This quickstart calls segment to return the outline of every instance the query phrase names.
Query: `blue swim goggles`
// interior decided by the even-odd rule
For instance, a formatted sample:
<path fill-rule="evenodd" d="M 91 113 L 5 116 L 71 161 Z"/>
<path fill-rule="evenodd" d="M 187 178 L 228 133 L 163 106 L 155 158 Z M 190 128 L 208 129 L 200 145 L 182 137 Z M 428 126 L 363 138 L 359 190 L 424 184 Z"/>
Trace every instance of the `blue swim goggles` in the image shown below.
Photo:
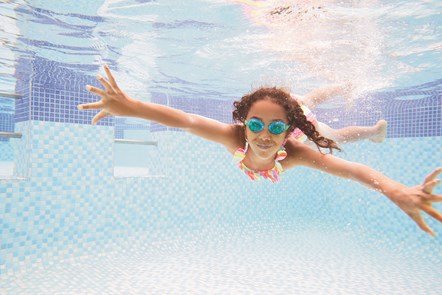
<path fill-rule="evenodd" d="M 285 124 L 282 120 L 272 121 L 268 126 L 268 130 L 271 134 L 278 135 L 282 133 L 287 130 L 290 126 Z M 258 133 L 263 131 L 265 127 L 265 126 L 264 122 L 260 119 L 256 118 L 251 118 L 251 119 L 244 122 L 247 127 L 254 133 Z"/>

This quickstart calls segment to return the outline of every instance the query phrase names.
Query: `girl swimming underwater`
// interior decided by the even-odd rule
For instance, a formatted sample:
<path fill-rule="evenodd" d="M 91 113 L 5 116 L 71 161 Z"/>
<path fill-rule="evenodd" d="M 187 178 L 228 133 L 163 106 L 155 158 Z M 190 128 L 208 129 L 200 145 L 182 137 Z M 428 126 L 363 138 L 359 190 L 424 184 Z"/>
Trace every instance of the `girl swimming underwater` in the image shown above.
<path fill-rule="evenodd" d="M 234 103 L 233 119 L 238 123 L 230 124 L 224 123 L 198 115 L 186 113 L 180 110 L 157 104 L 139 101 L 130 97 L 119 88 L 109 68 L 104 66 L 108 80 L 101 76 L 96 76 L 105 89 L 86 85 L 87 90 L 101 97 L 100 101 L 78 105 L 80 110 L 90 110 L 99 109 L 100 111 L 92 120 L 93 124 L 105 117 L 113 115 L 136 117 L 154 121 L 167 126 L 179 128 L 206 139 L 223 145 L 237 160 L 239 167 L 252 179 L 267 178 L 273 181 L 278 181 L 281 172 L 299 166 L 304 166 L 323 171 L 333 175 L 357 181 L 384 194 L 413 220 L 424 231 L 434 236 L 434 231 L 425 223 L 420 211 L 425 212 L 442 223 L 442 214 L 432 207 L 432 202 L 442 202 L 442 195 L 431 193 L 440 182 L 436 177 L 442 170 L 438 168 L 428 175 L 420 186 L 408 187 L 365 165 L 344 160 L 315 150 L 300 142 L 290 134 L 298 128 L 319 148 L 340 150 L 334 141 L 323 136 L 317 131 L 313 123 L 307 119 L 301 107 L 296 100 L 292 98 L 289 92 L 276 88 L 262 88 L 244 96 Z"/>

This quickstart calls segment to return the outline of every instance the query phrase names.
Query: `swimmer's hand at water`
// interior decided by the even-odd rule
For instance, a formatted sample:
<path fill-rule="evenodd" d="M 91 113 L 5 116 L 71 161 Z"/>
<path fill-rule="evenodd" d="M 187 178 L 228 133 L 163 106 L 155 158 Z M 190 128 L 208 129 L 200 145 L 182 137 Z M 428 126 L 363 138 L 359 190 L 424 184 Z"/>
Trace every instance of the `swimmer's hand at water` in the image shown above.
<path fill-rule="evenodd" d="M 424 220 L 421 214 L 421 210 L 440 222 L 442 222 L 442 214 L 432 207 L 432 202 L 442 202 L 442 195 L 433 194 L 433 191 L 436 186 L 440 184 L 441 180 L 436 179 L 437 175 L 442 172 L 442 167 L 436 169 L 426 177 L 422 184 L 414 187 L 404 187 L 397 192 L 387 196 L 402 210 L 424 231 L 434 237 L 436 235 Z"/>
<path fill-rule="evenodd" d="M 115 116 L 132 116 L 134 112 L 135 100 L 131 99 L 128 95 L 121 90 L 117 84 L 108 66 L 106 64 L 104 67 L 108 80 L 100 75 L 97 75 L 97 80 L 103 85 L 104 89 L 102 89 L 89 85 L 85 86 L 88 91 L 101 97 L 101 100 L 93 103 L 82 104 L 78 105 L 78 109 L 83 110 L 91 110 L 98 109 L 102 110 L 92 119 L 92 124 L 96 124 L 100 120 L 108 116 L 114 115 Z"/>

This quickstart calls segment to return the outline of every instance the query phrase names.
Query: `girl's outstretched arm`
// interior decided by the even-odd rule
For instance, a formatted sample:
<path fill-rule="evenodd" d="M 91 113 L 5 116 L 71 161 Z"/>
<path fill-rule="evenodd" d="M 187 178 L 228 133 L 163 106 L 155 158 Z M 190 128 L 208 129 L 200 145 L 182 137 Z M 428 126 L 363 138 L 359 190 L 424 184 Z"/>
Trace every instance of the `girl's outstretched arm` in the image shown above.
<path fill-rule="evenodd" d="M 236 145 L 234 141 L 236 137 L 235 134 L 236 130 L 235 125 L 227 124 L 208 118 L 194 114 L 190 114 L 183 111 L 159 104 L 145 102 L 133 99 L 120 89 L 107 65 L 103 66 L 109 80 L 99 75 L 97 77 L 98 81 L 103 85 L 104 89 L 102 89 L 88 85 L 86 87 L 87 90 L 101 97 L 97 102 L 77 105 L 80 110 L 100 110 L 96 116 L 92 119 L 92 124 L 96 124 L 100 120 L 108 116 L 124 116 L 141 118 L 153 121 L 171 127 L 180 128 L 204 138 L 210 140 L 220 143 L 229 148 Z"/>
<path fill-rule="evenodd" d="M 386 196 L 411 218 L 412 218 L 421 229 L 433 236 L 435 235 L 431 228 L 425 222 L 421 214 L 422 211 L 429 215 L 440 222 L 442 222 L 442 214 L 432 207 L 432 202 L 442 202 L 442 195 L 432 193 L 434 189 L 441 181 L 435 178 L 442 171 L 442 167 L 436 169 L 426 177 L 422 184 L 414 187 L 408 187 L 363 164 L 347 161 L 328 154 L 322 154 L 307 147 L 301 146 L 294 147 L 296 156 L 291 157 L 285 165 L 285 169 L 298 165 L 308 166 L 334 175 L 356 181 L 382 193 Z"/>

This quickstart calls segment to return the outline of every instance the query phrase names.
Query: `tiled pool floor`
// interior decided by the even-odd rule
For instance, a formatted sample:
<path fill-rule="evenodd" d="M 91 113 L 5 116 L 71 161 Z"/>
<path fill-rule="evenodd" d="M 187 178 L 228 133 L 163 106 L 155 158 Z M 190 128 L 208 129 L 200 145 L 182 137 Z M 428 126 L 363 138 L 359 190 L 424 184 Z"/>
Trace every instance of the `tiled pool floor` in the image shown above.
<path fill-rule="evenodd" d="M 3 275 L 0 285 L 0 294 L 194 294 L 408 294 L 442 294 L 442 271 L 439 261 L 422 261 L 406 255 L 400 251 L 383 250 L 379 245 L 373 246 L 362 244 L 350 235 L 343 236 L 329 231 L 313 229 L 306 231 L 286 231 L 278 233 L 250 235 L 244 232 L 230 235 L 218 236 L 214 233 L 209 239 L 203 238 L 186 239 L 182 238 L 158 243 L 143 243 L 141 239 L 127 242 L 128 246 L 97 255 L 62 261 L 26 272 Z"/>

